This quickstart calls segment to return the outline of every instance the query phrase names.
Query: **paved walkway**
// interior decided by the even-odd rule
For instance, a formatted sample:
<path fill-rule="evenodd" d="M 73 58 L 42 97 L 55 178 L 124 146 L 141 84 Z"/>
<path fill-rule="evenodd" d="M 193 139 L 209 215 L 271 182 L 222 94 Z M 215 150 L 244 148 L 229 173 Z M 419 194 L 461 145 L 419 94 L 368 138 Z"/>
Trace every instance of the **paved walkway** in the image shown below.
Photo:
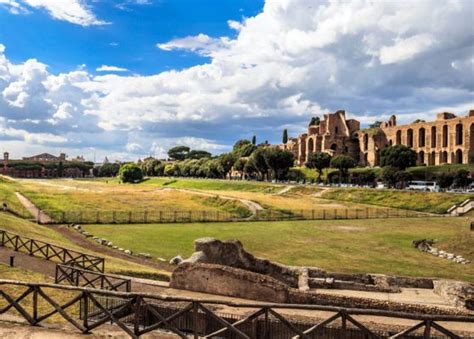
<path fill-rule="evenodd" d="M 42 224 L 47 224 L 52 222 L 53 221 L 51 217 L 50 217 L 45 213 L 41 210 L 32 202 L 29 199 L 19 192 L 16 192 L 16 195 L 22 205 L 30 212 L 32 216 Z"/>

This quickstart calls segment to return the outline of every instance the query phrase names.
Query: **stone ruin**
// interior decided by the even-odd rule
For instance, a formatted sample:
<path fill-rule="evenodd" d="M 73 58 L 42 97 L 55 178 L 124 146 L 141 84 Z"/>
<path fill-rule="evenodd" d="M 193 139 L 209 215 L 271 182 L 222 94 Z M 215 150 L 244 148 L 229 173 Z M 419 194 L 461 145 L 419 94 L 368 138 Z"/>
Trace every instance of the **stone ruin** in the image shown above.
<path fill-rule="evenodd" d="M 317 293 L 317 289 L 334 289 L 398 293 L 403 288 L 418 288 L 433 289 L 435 293 L 442 295 L 454 305 L 463 309 L 474 309 L 474 286 L 468 283 L 445 280 L 393 276 L 380 274 L 352 274 L 328 272 L 316 267 L 307 267 L 287 266 L 254 256 L 245 250 L 239 240 L 222 241 L 212 238 L 203 238 L 195 240 L 195 252 L 187 259 L 181 261 L 173 272 L 171 279 L 170 287 L 175 288 L 269 302 L 332 305 L 344 307 L 374 308 L 404 311 L 429 312 L 444 312 L 433 306 L 400 304 L 373 299 L 350 297 Z"/>
<path fill-rule="evenodd" d="M 412 246 L 420 250 L 420 251 L 428 253 L 438 257 L 446 259 L 459 264 L 465 265 L 471 262 L 460 255 L 456 255 L 452 253 L 447 252 L 434 247 L 433 246 L 435 241 L 431 239 L 422 239 L 420 240 L 416 240 L 412 242 Z"/>

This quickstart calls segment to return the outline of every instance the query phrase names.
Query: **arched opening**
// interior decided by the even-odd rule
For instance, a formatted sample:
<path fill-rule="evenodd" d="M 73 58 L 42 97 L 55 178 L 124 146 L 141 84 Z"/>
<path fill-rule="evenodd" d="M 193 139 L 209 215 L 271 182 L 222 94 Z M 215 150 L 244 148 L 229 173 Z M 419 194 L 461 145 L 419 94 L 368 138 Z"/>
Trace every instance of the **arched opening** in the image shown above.
<path fill-rule="evenodd" d="M 436 154 L 433 150 L 429 155 L 429 165 L 431 166 L 435 165 L 436 161 Z"/>
<path fill-rule="evenodd" d="M 336 144 L 332 144 L 330 148 L 332 148 L 330 149 L 336 152 L 337 150 L 337 145 Z"/>
<path fill-rule="evenodd" d="M 456 125 L 456 136 L 455 134 L 456 145 L 462 145 L 463 143 L 463 125 L 460 123 Z"/>
<path fill-rule="evenodd" d="M 375 153 L 375 161 L 374 166 L 379 166 L 380 164 L 380 150 L 377 149 Z"/>
<path fill-rule="evenodd" d="M 368 151 L 368 134 L 364 134 L 364 139 L 363 144 L 365 152 L 367 149 Z"/>
<path fill-rule="evenodd" d="M 401 144 L 402 134 L 401 130 L 398 130 L 396 134 L 396 144 L 399 145 Z"/>
<path fill-rule="evenodd" d="M 425 145 L 425 136 L 426 138 L 425 128 L 421 128 L 419 129 L 418 140 L 418 147 L 424 147 Z"/>
<path fill-rule="evenodd" d="M 431 147 L 434 148 L 436 147 L 436 128 L 434 125 L 431 129 Z"/>
<path fill-rule="evenodd" d="M 463 154 L 461 149 L 458 149 L 455 154 L 455 163 L 458 164 L 462 164 L 463 162 Z"/>
<path fill-rule="evenodd" d="M 412 129 L 408 129 L 407 132 L 407 146 L 409 147 L 413 147 L 413 131 Z"/>
<path fill-rule="evenodd" d="M 440 152 L 440 164 L 443 164 L 448 162 L 448 152 L 446 151 L 442 151 L 444 152 Z"/>
<path fill-rule="evenodd" d="M 368 153 L 364 153 L 364 165 L 367 165 L 365 166 L 369 165 L 368 162 Z"/>
<path fill-rule="evenodd" d="M 338 134 L 338 128 L 336 125 L 335 130 L 335 134 Z"/>
<path fill-rule="evenodd" d="M 420 151 L 418 154 L 418 163 L 420 164 L 424 164 L 425 160 L 425 156 L 424 151 Z"/>
<path fill-rule="evenodd" d="M 390 138 L 389 142 L 389 146 L 392 146 L 393 144 L 392 140 Z"/>
<path fill-rule="evenodd" d="M 448 145 L 448 126 L 446 125 L 444 125 L 442 131 L 442 147 L 447 147 Z"/>
<path fill-rule="evenodd" d="M 308 145 L 307 150 L 308 148 L 308 153 L 310 153 L 314 152 L 314 142 L 313 138 L 309 138 L 308 141 Z"/>

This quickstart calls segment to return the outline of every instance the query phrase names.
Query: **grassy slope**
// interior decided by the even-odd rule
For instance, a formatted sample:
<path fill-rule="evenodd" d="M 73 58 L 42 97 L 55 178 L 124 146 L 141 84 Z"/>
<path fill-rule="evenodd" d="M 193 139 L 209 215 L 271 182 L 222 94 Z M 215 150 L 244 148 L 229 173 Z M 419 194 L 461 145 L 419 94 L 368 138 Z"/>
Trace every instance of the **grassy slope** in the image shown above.
<path fill-rule="evenodd" d="M 24 208 L 16 197 L 15 192 L 20 190 L 21 186 L 15 182 L 1 176 L 0 177 L 0 204 L 6 203 L 10 209 L 19 214 L 25 217 L 29 217 L 31 216 L 28 211 Z"/>
<path fill-rule="evenodd" d="M 322 193 L 322 197 L 339 201 L 346 201 L 356 203 L 369 204 L 388 207 L 397 208 L 436 213 L 445 213 L 453 205 L 461 202 L 470 197 L 474 197 L 474 194 L 464 194 L 442 193 L 393 190 L 381 190 L 358 188 L 335 188 Z"/>
<path fill-rule="evenodd" d="M 17 218 L 13 216 L 2 213 L 0 213 L 0 228 L 26 237 L 35 239 L 82 252 L 106 258 L 106 272 L 116 272 L 116 273 L 133 271 L 131 272 L 158 273 L 163 273 L 163 272 L 141 265 L 116 258 L 111 257 L 85 250 L 63 236 L 52 228 L 35 224 L 31 222 Z"/>
<path fill-rule="evenodd" d="M 474 259 L 474 236 L 468 229 L 468 223 L 465 218 L 427 218 L 422 219 L 354 220 L 273 222 L 188 224 L 158 225 L 87 225 L 86 229 L 96 235 L 105 237 L 120 245 L 125 245 L 135 251 L 151 253 L 168 259 L 178 254 L 188 257 L 193 251 L 193 241 L 198 238 L 207 236 L 222 239 L 239 239 L 249 251 L 258 256 L 290 265 L 304 265 L 317 266 L 331 271 L 387 273 L 416 276 L 432 276 L 474 281 L 474 269 L 472 264 L 466 266 L 457 264 L 420 252 L 412 247 L 411 242 L 416 239 L 431 238 L 437 239 L 440 249 L 454 250 L 470 259 Z"/>

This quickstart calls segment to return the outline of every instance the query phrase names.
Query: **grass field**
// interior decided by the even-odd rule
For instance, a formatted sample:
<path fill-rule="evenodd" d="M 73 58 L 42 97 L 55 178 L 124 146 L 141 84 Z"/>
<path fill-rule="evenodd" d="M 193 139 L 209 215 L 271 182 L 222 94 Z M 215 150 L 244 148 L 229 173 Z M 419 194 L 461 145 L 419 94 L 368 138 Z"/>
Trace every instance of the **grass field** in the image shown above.
<path fill-rule="evenodd" d="M 99 253 L 95 253 L 89 250 L 84 249 L 71 241 L 52 228 L 36 224 L 4 213 L 0 213 L 0 228 L 22 236 L 39 240 L 82 252 L 106 258 L 106 272 L 113 273 L 130 272 L 140 274 L 163 274 L 165 272 L 145 266 L 109 256 L 105 256 Z"/>
<path fill-rule="evenodd" d="M 282 185 L 263 182 L 253 182 L 233 180 L 203 179 L 179 178 L 153 177 L 140 183 L 139 186 L 148 186 L 148 185 L 165 188 L 165 187 L 186 189 L 201 190 L 228 191 L 262 192 L 269 193 L 275 192 L 282 188 Z"/>
<path fill-rule="evenodd" d="M 418 219 L 308 221 L 228 223 L 182 224 L 112 225 L 85 225 L 86 230 L 98 236 L 106 237 L 120 246 L 125 246 L 139 252 L 148 252 L 155 256 L 169 259 L 178 254 L 189 256 L 193 251 L 193 240 L 202 237 L 215 237 L 223 240 L 232 239 L 239 239 L 249 251 L 258 256 L 290 265 L 303 265 L 316 266 L 330 271 L 347 272 L 365 272 L 395 274 L 411 276 L 440 277 L 464 280 L 474 282 L 474 265 L 459 265 L 421 252 L 413 248 L 411 244 L 413 240 L 428 238 L 436 239 L 437 247 L 463 255 L 470 260 L 474 259 L 474 235 L 469 231 L 468 222 L 465 218 L 425 218 Z"/>
<path fill-rule="evenodd" d="M 221 211 L 233 213 L 244 217 L 250 214 L 247 208 L 240 202 L 220 199 L 216 196 L 207 197 L 176 190 L 163 188 L 156 188 L 152 186 L 132 185 L 125 185 L 114 182 L 75 180 L 61 180 L 23 180 L 16 184 L 19 190 L 39 207 L 44 210 L 61 211 L 72 211 L 79 210 L 94 211 L 98 210 L 105 211 L 139 211 L 150 210 L 179 211 Z"/>
<path fill-rule="evenodd" d="M 474 194 L 441 193 L 412 191 L 390 190 L 381 190 L 358 188 L 335 188 L 327 191 L 322 194 L 322 198 L 331 199 L 339 202 L 342 201 L 380 206 L 413 210 L 422 212 L 441 213 L 445 213 L 452 206 L 469 198 L 473 198 Z"/>

